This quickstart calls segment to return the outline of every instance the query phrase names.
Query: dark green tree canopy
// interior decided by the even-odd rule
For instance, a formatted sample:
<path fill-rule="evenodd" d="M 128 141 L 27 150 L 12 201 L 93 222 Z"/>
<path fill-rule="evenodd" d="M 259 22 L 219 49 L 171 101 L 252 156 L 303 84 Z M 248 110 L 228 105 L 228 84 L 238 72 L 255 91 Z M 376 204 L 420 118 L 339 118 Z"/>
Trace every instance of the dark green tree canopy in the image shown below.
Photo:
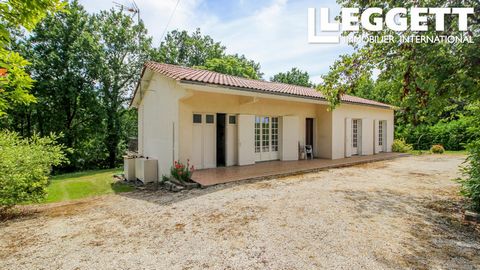
<path fill-rule="evenodd" d="M 167 34 L 164 41 L 162 41 L 156 55 L 154 56 L 156 61 L 171 64 L 193 67 L 191 66 L 204 66 L 208 59 L 220 58 L 224 56 L 225 48 L 220 42 L 215 42 L 209 35 L 202 35 L 200 29 L 198 29 L 190 35 L 187 31 L 183 31 L 175 30 L 168 33 Z"/>
<path fill-rule="evenodd" d="M 219 58 L 213 58 L 207 60 L 204 66 L 198 66 L 197 68 L 209 70 L 221 73 L 253 79 L 261 79 L 263 74 L 260 71 L 260 65 L 254 61 L 246 59 L 244 55 L 240 56 L 236 55 L 229 55 Z"/>
<path fill-rule="evenodd" d="M 294 67 L 289 71 L 285 72 L 286 73 L 280 72 L 269 79 L 274 82 L 279 82 L 289 84 L 297 85 L 299 86 L 312 87 L 313 85 L 310 81 L 310 77 L 308 73 L 305 71 L 299 70 L 298 68 Z"/>
<path fill-rule="evenodd" d="M 200 29 L 198 29 L 190 35 L 187 31 L 181 31 L 175 30 L 168 33 L 162 42 L 158 50 L 156 50 L 153 56 L 153 60 L 160 62 L 191 67 L 195 67 L 241 77 L 256 79 L 261 79 L 263 75 L 260 70 L 260 64 L 248 59 L 243 55 L 233 54 L 235 55 L 227 55 L 225 51 L 227 49 L 220 42 L 216 42 L 209 35 L 202 35 Z"/>

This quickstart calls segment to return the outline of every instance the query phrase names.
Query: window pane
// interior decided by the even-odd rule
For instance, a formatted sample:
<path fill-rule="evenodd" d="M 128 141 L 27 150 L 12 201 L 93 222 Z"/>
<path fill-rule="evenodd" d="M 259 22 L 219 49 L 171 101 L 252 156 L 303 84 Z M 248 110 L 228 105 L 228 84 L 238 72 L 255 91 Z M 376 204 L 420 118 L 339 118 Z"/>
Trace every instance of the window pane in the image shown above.
<path fill-rule="evenodd" d="M 236 124 L 236 116 L 229 116 L 229 124 Z"/>
<path fill-rule="evenodd" d="M 202 115 L 200 114 L 193 114 L 193 123 L 202 123 Z"/>
<path fill-rule="evenodd" d="M 206 115 L 206 123 L 210 123 L 208 124 L 214 123 L 214 115 Z"/>

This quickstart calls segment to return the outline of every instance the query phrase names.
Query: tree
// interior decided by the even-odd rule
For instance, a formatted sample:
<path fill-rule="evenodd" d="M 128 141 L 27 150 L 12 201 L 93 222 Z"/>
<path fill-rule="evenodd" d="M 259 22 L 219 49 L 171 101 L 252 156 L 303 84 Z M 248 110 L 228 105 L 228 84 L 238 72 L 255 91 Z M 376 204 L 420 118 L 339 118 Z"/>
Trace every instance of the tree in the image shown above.
<path fill-rule="evenodd" d="M 285 72 L 286 73 L 281 72 L 277 74 L 270 78 L 270 81 L 283 83 L 297 85 L 299 86 L 312 87 L 312 83 L 310 82 L 310 78 L 309 74 L 305 71 L 302 71 L 295 67 L 289 71 Z"/>
<path fill-rule="evenodd" d="M 187 31 L 181 31 L 175 30 L 167 34 L 164 41 L 162 41 L 160 47 L 153 53 L 153 60 L 164 63 L 172 64 L 190 67 L 195 67 L 231 75 L 254 79 L 261 79 L 263 75 L 260 70 L 260 64 L 248 59 L 243 55 L 233 54 L 235 55 L 226 55 L 225 50 L 227 49 L 220 42 L 216 42 L 209 35 L 202 35 L 200 29 L 196 29 L 190 36 Z"/>
<path fill-rule="evenodd" d="M 432 27 L 426 32 L 420 33 L 427 36 L 444 35 L 467 35 L 472 37 L 474 43 L 405 43 L 400 41 L 400 36 L 407 37 L 415 33 L 410 30 L 402 32 L 394 32 L 386 28 L 377 32 L 362 29 L 354 34 L 358 37 L 364 35 L 378 37 L 392 35 L 395 42 L 387 43 L 366 43 L 360 48 L 354 44 L 356 52 L 351 55 L 345 55 L 335 62 L 328 74 L 322 77 L 324 81 L 319 88 L 330 100 L 333 106 L 339 103 L 340 95 L 354 91 L 359 79 L 377 69 L 380 73 L 378 77 L 380 81 L 392 83 L 392 92 L 396 105 L 404 108 L 406 113 L 402 116 L 405 121 L 416 124 L 435 122 L 438 115 L 444 113 L 446 108 L 451 108 L 452 103 L 461 107 L 466 98 L 479 99 L 480 80 L 480 51 L 478 50 L 480 25 L 480 17 L 477 13 L 469 18 L 470 31 L 464 33 L 457 30 L 455 16 L 446 16 L 445 24 L 450 26 L 443 32 L 439 33 Z M 362 11 L 369 7 L 379 7 L 386 8 L 394 6 L 409 8 L 415 3 L 407 0 L 399 1 L 381 1 L 339 0 L 339 4 L 345 7 L 356 7 Z M 480 5 L 478 1 L 459 1 L 455 3 L 445 0 L 435 2 L 435 6 L 469 6 L 478 9 Z"/>
<path fill-rule="evenodd" d="M 25 67 L 29 64 L 19 53 L 11 50 L 11 32 L 22 27 L 28 30 L 32 30 L 39 21 L 49 14 L 51 14 L 61 9 L 63 5 L 60 0 L 33 0 L 29 1 L 15 0 L 0 1 L 0 116 L 5 114 L 6 110 L 16 104 L 26 104 L 34 102 L 35 98 L 27 92 L 32 88 L 33 81 L 25 71 Z"/>
<path fill-rule="evenodd" d="M 164 63 L 186 66 L 192 67 L 193 66 L 204 66 L 208 59 L 222 58 L 225 53 L 225 47 L 218 42 L 215 42 L 209 35 L 202 35 L 200 29 L 196 29 L 190 36 L 187 31 L 181 31 L 175 30 L 168 33 L 167 34 L 164 41 L 162 41 L 160 46 L 154 57 L 154 60 Z"/>
<path fill-rule="evenodd" d="M 417 129 L 432 126 L 441 120 L 450 121 L 460 117 L 466 110 L 469 104 L 477 104 L 480 99 L 480 51 L 478 45 L 480 41 L 480 16 L 478 12 L 468 17 L 469 30 L 464 32 L 458 30 L 458 20 L 456 16 L 445 16 L 445 23 L 446 27 L 444 32 L 437 32 L 433 26 L 427 31 L 420 34 L 409 30 L 402 32 L 395 32 L 386 28 L 377 32 L 363 29 L 353 34 L 358 37 L 367 36 L 381 38 L 390 34 L 395 42 L 386 43 L 366 42 L 361 46 L 353 44 L 356 51 L 351 55 L 343 55 L 331 67 L 329 73 L 323 76 L 323 82 L 318 88 L 328 98 L 332 108 L 339 104 L 341 95 L 348 93 L 354 93 L 362 79 L 366 76 L 371 76 L 372 70 L 378 70 L 379 74 L 374 91 L 378 91 L 377 97 L 382 95 L 391 103 L 402 109 L 396 114 L 397 128 Z M 390 8 L 395 7 L 429 6 L 432 2 L 437 7 L 473 7 L 477 12 L 480 7 L 480 1 L 453 1 L 441 0 L 430 2 L 424 1 L 391 0 L 385 1 L 337 0 L 341 6 L 359 8 L 360 12 L 370 7 Z M 446 42 L 432 43 L 401 42 L 400 37 L 407 37 L 416 34 L 427 36 L 466 36 L 472 39 L 472 43 L 450 43 Z M 471 194 L 480 194 L 480 185 L 466 181 L 463 186 L 470 192 L 463 192 L 472 200 L 476 200 L 479 196 Z M 478 141 L 470 144 L 470 153 L 469 162 L 474 168 L 478 163 L 478 151 L 471 150 L 479 145 Z M 466 169 L 469 179 L 476 179 L 478 184 L 478 171 Z M 479 126 L 479 121 L 473 121 L 472 125 Z M 469 187 L 465 187 L 467 182 L 473 184 Z M 475 192 L 471 192 L 471 188 L 475 188 Z M 405 133 L 412 133 L 410 129 Z"/>
<path fill-rule="evenodd" d="M 260 65 L 254 61 L 246 59 L 244 55 L 240 56 L 236 55 L 229 55 L 219 58 L 207 59 L 204 66 L 200 66 L 196 67 L 199 68 L 217 72 L 224 74 L 232 75 L 246 78 L 255 79 L 261 79 L 262 75 L 263 75 L 260 71 Z"/>
<path fill-rule="evenodd" d="M 13 120 L 10 127 L 20 131 L 22 135 L 27 137 L 36 132 L 43 136 L 52 133 L 65 134 L 59 141 L 74 150 L 69 156 L 71 169 L 88 167 L 88 164 L 100 162 L 96 158 L 100 155 L 102 147 L 101 122 L 102 116 L 97 99 L 98 95 L 95 83 L 99 70 L 101 53 L 98 38 L 94 35 L 93 20 L 76 0 L 66 6 L 66 12 L 49 15 L 33 30 L 25 45 L 25 55 L 32 62 L 31 73 L 36 82 L 31 92 L 37 97 L 38 102 L 30 106 L 23 106 L 14 111 L 12 116 Z"/>
<path fill-rule="evenodd" d="M 120 11 L 111 10 L 102 12 L 95 16 L 98 37 L 100 40 L 101 47 L 100 67 L 98 85 L 100 92 L 100 97 L 101 107 L 104 113 L 104 130 L 105 138 L 104 142 L 107 152 L 107 161 L 109 167 L 115 167 L 116 163 L 119 159 L 122 153 L 120 150 L 122 139 L 122 115 L 126 113 L 126 103 L 131 97 L 135 85 L 139 78 L 144 62 L 148 60 L 152 51 L 151 47 L 152 39 L 147 35 L 147 31 L 143 23 L 135 24 L 132 18 Z"/>

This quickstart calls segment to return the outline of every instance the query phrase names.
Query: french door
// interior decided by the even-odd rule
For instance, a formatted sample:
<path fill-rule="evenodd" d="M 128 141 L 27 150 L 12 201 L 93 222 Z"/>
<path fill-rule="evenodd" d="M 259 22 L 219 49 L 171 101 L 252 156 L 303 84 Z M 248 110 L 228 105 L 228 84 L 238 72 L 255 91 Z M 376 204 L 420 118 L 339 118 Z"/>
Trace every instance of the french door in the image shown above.
<path fill-rule="evenodd" d="M 360 137 L 361 131 L 361 120 L 359 119 L 353 119 L 352 122 L 352 155 L 358 155 L 360 151 L 361 141 L 361 135 Z"/>
<path fill-rule="evenodd" d="M 255 116 L 255 155 L 256 161 L 260 161 L 275 160 L 279 158 L 278 151 L 279 146 L 278 143 L 278 132 L 279 128 L 278 123 L 278 117 L 260 116 Z"/>

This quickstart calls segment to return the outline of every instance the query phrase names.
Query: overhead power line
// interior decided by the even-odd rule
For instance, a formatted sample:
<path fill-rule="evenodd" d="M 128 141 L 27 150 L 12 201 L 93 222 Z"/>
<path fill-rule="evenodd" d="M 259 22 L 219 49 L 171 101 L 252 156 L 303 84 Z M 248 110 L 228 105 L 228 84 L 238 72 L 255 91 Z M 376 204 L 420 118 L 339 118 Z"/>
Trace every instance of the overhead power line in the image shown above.
<path fill-rule="evenodd" d="M 173 17 L 180 2 L 180 0 L 177 0 L 176 4 L 168 20 L 166 26 L 165 24 L 165 28 L 161 36 L 160 41 L 160 45 L 161 43 L 162 42 L 165 35 L 168 27 Z"/>

